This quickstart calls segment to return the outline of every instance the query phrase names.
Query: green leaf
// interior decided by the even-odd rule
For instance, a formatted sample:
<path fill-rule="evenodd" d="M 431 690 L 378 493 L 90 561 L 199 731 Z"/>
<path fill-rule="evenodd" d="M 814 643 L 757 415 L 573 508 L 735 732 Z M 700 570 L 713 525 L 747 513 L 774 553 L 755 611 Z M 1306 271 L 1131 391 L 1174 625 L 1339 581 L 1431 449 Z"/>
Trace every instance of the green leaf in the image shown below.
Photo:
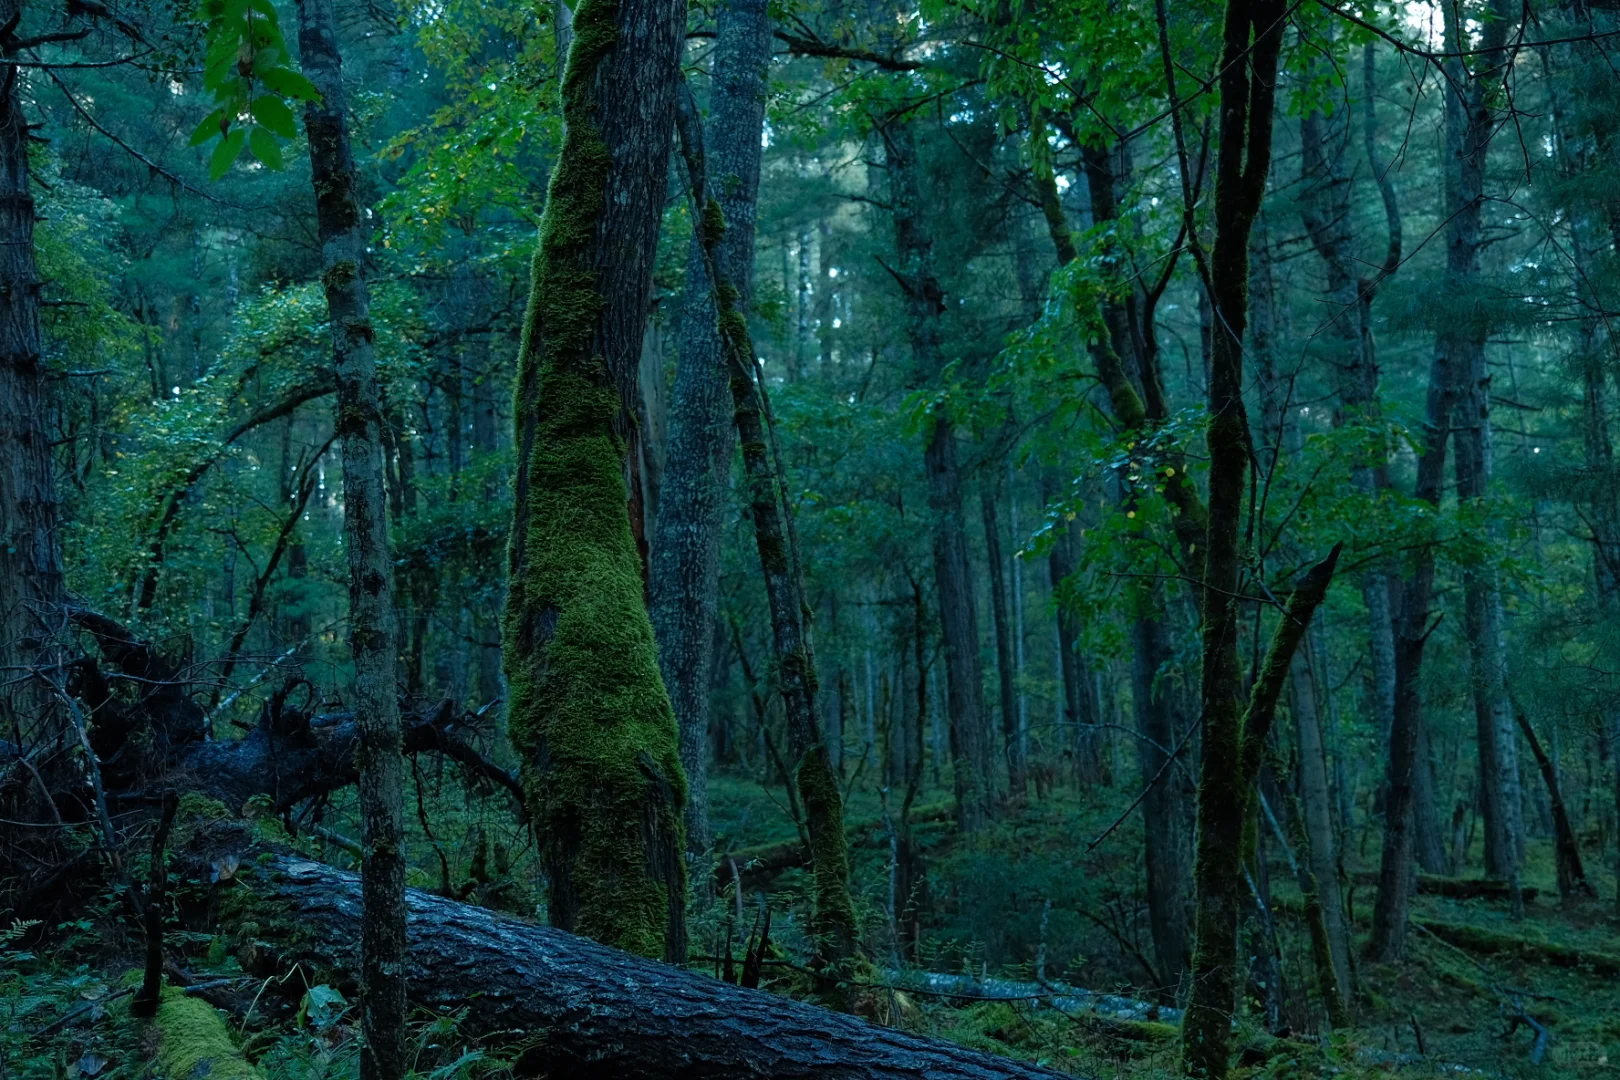
<path fill-rule="evenodd" d="M 330 1027 L 338 1021 L 349 1008 L 349 1004 L 341 992 L 325 983 L 309 988 L 302 1002 L 299 1015 L 300 1022 L 305 1020 L 317 1030 L 323 1030 Z"/>
<path fill-rule="evenodd" d="M 301 74 L 285 67 L 269 67 L 257 73 L 264 85 L 273 91 L 298 100 L 319 101 L 320 95 L 313 83 Z"/>
<path fill-rule="evenodd" d="M 192 133 L 189 140 L 189 146 L 200 146 L 216 136 L 224 134 L 222 124 L 225 114 L 223 109 L 217 109 L 202 120 Z"/>
<path fill-rule="evenodd" d="M 274 170 L 281 170 L 284 166 L 280 145 L 270 130 L 263 126 L 253 126 L 249 138 L 249 147 L 254 157 L 267 167 Z"/>
<path fill-rule="evenodd" d="M 295 138 L 297 133 L 295 120 L 292 111 L 282 99 L 268 95 L 261 95 L 251 102 L 251 112 L 255 120 L 276 135 L 289 139 Z"/>
<path fill-rule="evenodd" d="M 247 137 L 244 129 L 238 127 L 227 134 L 215 149 L 210 160 L 210 179 L 217 181 L 229 171 L 242 149 Z"/>

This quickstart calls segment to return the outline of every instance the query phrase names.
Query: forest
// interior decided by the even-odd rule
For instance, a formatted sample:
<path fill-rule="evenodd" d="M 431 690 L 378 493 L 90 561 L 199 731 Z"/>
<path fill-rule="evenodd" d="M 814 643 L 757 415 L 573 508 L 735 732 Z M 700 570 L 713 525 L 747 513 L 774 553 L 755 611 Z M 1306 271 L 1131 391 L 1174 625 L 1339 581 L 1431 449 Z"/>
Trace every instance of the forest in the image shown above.
<path fill-rule="evenodd" d="M 0 1080 L 497 1080 L 503 1078 L 978 1080 L 1447 1076 L 1593 1078 L 1620 1068 L 1620 467 L 1620 4 L 1591 0 L 0 0 Z"/>

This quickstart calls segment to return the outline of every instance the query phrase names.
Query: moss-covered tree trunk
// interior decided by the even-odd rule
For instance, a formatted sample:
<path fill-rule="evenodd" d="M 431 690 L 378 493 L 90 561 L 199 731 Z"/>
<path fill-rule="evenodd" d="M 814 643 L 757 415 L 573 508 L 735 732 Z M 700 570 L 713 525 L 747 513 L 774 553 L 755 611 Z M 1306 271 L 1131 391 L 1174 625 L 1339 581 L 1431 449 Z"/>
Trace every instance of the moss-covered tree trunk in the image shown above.
<path fill-rule="evenodd" d="M 696 854 L 709 847 L 706 777 L 711 744 L 708 737 L 722 519 L 734 450 L 731 393 L 702 240 L 695 236 L 688 256 L 686 290 L 680 315 L 679 350 L 673 393 L 668 456 L 652 546 L 651 615 L 658 641 L 660 664 L 680 728 L 681 757 L 688 781 L 687 845 Z M 712 256 L 738 291 L 738 304 L 745 309 L 751 294 L 755 211 L 759 184 L 762 128 L 771 39 L 765 0 L 729 0 L 718 12 L 707 164 L 718 180 L 714 194 L 728 225 Z"/>
<path fill-rule="evenodd" d="M 741 446 L 748 502 L 771 618 L 778 688 L 783 704 L 795 786 L 803 809 L 814 887 L 813 928 L 819 961 L 836 968 L 856 955 L 858 930 L 849 885 L 849 862 L 840 784 L 820 729 L 816 705 L 817 682 L 802 575 L 792 531 L 791 513 L 779 475 L 761 387 L 755 381 L 753 348 L 745 316 L 738 306 L 739 292 L 728 276 L 734 268 L 719 259 L 728 225 L 718 199 L 711 197 L 699 118 L 689 95 L 679 111 L 680 132 L 703 258 L 703 273 L 712 286 L 713 311 L 733 403 L 733 416 Z"/>
<path fill-rule="evenodd" d="M 299 0 L 300 48 L 304 70 L 321 95 L 305 112 L 337 387 L 336 434 L 342 439 L 344 544 L 349 570 L 349 627 L 354 674 L 353 707 L 357 727 L 364 911 L 362 930 L 362 1034 L 360 1069 L 362 1080 L 397 1080 L 405 1075 L 405 874 L 402 809 L 402 740 L 397 694 L 397 620 L 391 588 L 392 570 L 384 483 L 383 424 L 367 286 L 361 269 L 368 239 L 355 192 L 355 164 L 350 148 L 342 67 L 330 0 Z"/>
<path fill-rule="evenodd" d="M 511 698 L 509 722 L 549 883 L 549 914 L 553 924 L 643 955 L 683 961 L 685 881 L 681 816 L 685 790 L 673 713 L 658 669 L 652 629 L 644 603 L 643 561 L 630 507 L 638 367 L 669 154 L 684 5 L 675 0 L 582 0 L 576 5 L 563 88 L 564 137 L 548 191 L 521 347 L 515 408 L 518 460 L 504 644 Z"/>

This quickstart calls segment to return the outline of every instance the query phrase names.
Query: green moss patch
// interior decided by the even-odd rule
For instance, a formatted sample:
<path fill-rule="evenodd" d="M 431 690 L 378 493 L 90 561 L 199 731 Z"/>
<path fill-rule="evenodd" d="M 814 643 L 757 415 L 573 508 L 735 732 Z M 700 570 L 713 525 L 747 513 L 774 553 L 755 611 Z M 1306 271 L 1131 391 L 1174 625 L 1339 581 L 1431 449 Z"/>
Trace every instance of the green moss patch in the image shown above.
<path fill-rule="evenodd" d="M 245 1059 L 232 1040 L 224 1019 L 219 1012 L 205 1002 L 185 996 L 175 988 L 164 991 L 155 1021 L 160 1037 L 158 1064 L 163 1076 L 169 1080 L 264 1080 L 264 1074 Z"/>

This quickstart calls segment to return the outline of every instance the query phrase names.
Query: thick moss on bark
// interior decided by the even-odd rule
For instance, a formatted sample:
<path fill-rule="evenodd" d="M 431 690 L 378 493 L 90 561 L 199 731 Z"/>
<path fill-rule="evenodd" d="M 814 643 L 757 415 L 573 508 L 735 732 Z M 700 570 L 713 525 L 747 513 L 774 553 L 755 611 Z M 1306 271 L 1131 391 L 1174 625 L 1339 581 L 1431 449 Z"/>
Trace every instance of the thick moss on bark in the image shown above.
<path fill-rule="evenodd" d="M 186 997 L 178 989 L 170 988 L 164 992 L 155 1021 L 160 1039 L 158 1062 L 162 1075 L 170 1080 L 264 1080 L 264 1074 L 246 1060 L 231 1039 L 225 1021 L 218 1011 L 202 1000 Z"/>
<path fill-rule="evenodd" d="M 520 456 L 504 656 L 511 690 L 510 734 L 520 754 L 527 806 L 543 848 L 553 924 L 642 955 L 684 961 L 685 876 L 680 822 L 685 790 L 674 718 L 657 666 L 653 635 L 643 600 L 642 563 L 628 515 L 625 463 L 631 421 L 600 339 L 608 303 L 597 267 L 608 238 L 601 235 L 614 159 L 602 130 L 601 74 L 619 39 L 619 4 L 606 0 L 583 0 L 575 11 L 574 38 L 564 82 L 565 135 L 543 219 L 521 352 L 517 409 Z"/>

